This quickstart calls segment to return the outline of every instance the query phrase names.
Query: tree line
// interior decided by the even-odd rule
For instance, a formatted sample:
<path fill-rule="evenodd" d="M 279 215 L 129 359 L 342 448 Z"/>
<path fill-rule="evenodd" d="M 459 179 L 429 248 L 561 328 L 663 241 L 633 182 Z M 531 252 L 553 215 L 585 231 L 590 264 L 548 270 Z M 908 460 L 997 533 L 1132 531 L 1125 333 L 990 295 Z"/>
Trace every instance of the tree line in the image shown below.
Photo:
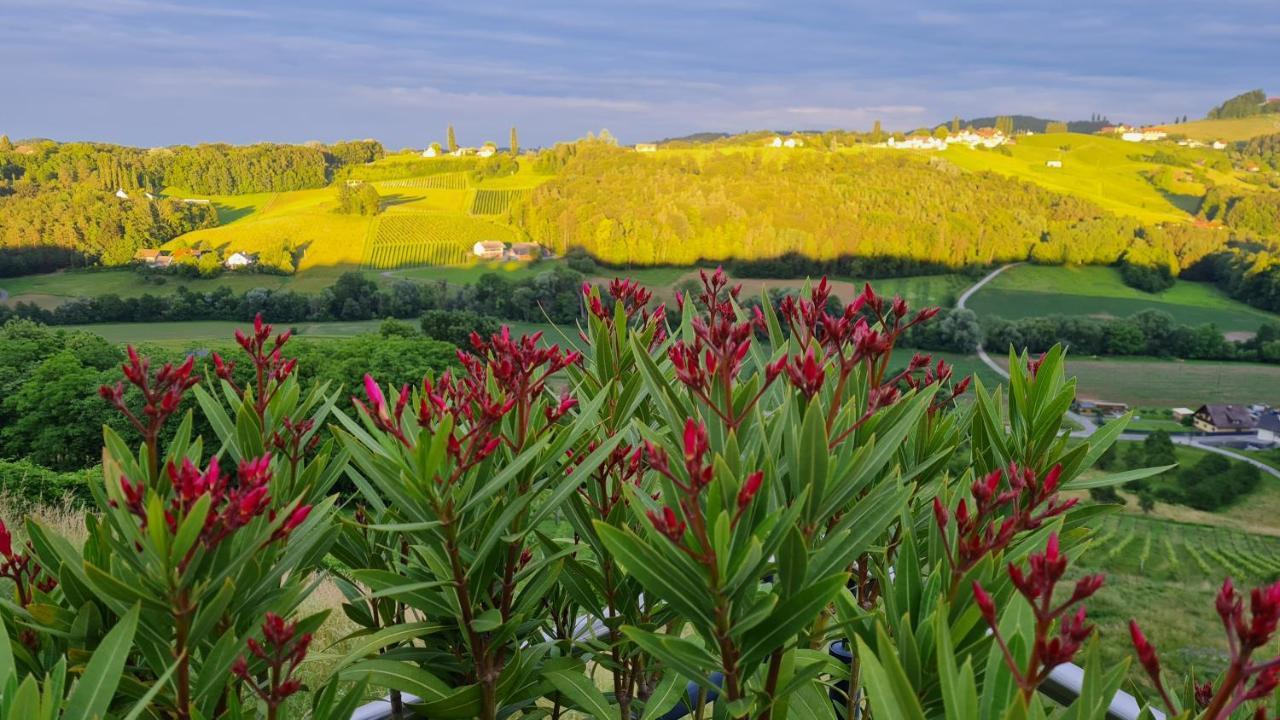
<path fill-rule="evenodd" d="M 1102 319 L 1072 315 L 1053 315 L 1012 320 L 998 317 L 989 318 L 983 323 L 984 345 L 995 352 L 1011 347 L 1042 353 L 1060 342 L 1077 355 L 1145 356 L 1211 360 L 1235 360 L 1280 363 L 1280 322 L 1263 322 L 1254 338 L 1244 341 L 1229 341 L 1214 324 L 1188 325 L 1176 323 L 1171 314 L 1157 310 L 1143 310 L 1126 318 Z"/>

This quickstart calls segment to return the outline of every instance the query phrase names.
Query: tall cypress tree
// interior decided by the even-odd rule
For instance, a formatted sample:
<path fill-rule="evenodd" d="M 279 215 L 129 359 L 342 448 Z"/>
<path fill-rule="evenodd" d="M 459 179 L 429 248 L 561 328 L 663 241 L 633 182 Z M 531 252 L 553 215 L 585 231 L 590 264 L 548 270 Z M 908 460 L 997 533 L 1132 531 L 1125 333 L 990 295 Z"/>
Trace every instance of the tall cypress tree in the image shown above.
<path fill-rule="evenodd" d="M 951 124 L 950 133 L 953 135 L 960 133 L 960 119 L 958 115 L 953 116 Z"/>
<path fill-rule="evenodd" d="M 875 120 L 872 131 L 872 142 L 877 143 L 881 142 L 883 139 L 881 120 Z"/>
<path fill-rule="evenodd" d="M 510 133 L 509 147 L 512 155 L 515 156 L 519 154 L 519 144 L 516 126 L 512 126 Z"/>
<path fill-rule="evenodd" d="M 449 124 L 447 131 L 447 144 L 450 152 L 455 152 L 458 148 L 454 128 L 452 124 Z"/>

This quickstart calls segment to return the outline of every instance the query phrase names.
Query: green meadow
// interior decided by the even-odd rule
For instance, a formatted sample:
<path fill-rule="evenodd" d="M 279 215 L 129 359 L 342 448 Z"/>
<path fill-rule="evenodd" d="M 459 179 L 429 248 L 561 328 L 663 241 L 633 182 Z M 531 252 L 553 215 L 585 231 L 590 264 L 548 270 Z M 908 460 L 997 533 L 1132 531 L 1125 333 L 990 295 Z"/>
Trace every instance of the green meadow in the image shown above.
<path fill-rule="evenodd" d="M 1170 290 L 1152 295 L 1125 285 L 1116 269 L 1108 267 L 1058 267 L 1023 265 L 1005 270 L 970 299 L 967 305 L 981 316 L 998 316 L 1011 319 L 1059 314 L 1104 317 L 1126 317 L 1142 310 L 1153 309 L 1170 313 L 1178 323 L 1193 325 L 1213 323 L 1225 332 L 1254 332 L 1264 322 L 1280 320 L 1280 316 L 1253 308 L 1231 298 L 1211 284 L 1179 280 Z"/>

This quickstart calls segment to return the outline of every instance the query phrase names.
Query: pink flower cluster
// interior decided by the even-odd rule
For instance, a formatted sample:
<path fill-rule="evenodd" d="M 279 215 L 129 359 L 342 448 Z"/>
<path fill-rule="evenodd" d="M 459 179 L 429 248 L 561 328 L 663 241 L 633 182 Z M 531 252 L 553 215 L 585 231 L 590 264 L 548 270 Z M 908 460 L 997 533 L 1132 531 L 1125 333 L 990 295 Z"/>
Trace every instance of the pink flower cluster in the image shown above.
<path fill-rule="evenodd" d="M 1244 600 L 1237 592 L 1231 579 L 1227 577 L 1216 597 L 1215 608 L 1222 622 L 1228 643 L 1230 662 L 1219 686 L 1215 689 L 1211 682 L 1195 685 L 1195 700 L 1204 711 L 1200 717 L 1210 720 L 1225 720 L 1244 704 L 1269 698 L 1280 685 L 1280 655 L 1264 661 L 1255 661 L 1253 655 L 1274 637 L 1280 621 L 1280 582 L 1254 589 L 1250 593 L 1248 619 L 1245 613 Z M 1130 620 L 1130 634 L 1140 663 L 1151 679 L 1167 708 L 1172 711 L 1174 704 L 1162 682 L 1160 664 L 1156 651 L 1142 632 L 1136 621 Z M 1259 707 L 1254 716 L 1258 720 L 1267 720 L 1266 709 Z"/>
<path fill-rule="evenodd" d="M 1029 569 L 1025 571 L 1014 563 L 1008 564 L 1008 574 L 1013 585 L 1031 607 L 1035 617 L 1035 632 L 1031 654 L 1025 667 L 1020 669 L 1000 631 L 995 602 L 978 581 L 974 581 L 972 588 L 975 600 L 984 619 L 990 627 L 1017 684 L 1028 700 L 1055 667 L 1071 661 L 1094 628 L 1086 623 L 1086 611 L 1082 603 L 1098 591 L 1103 583 L 1103 575 L 1089 575 L 1078 580 L 1071 595 L 1061 602 L 1055 603 L 1054 593 L 1068 566 L 1068 559 L 1059 552 L 1059 541 L 1056 533 L 1051 535 L 1044 552 L 1031 554 L 1028 559 Z M 1056 625 L 1056 635 L 1051 633 Z"/>
<path fill-rule="evenodd" d="M 679 518 L 672 507 L 666 505 L 661 512 L 647 511 L 648 518 L 657 530 L 676 543 L 690 556 L 706 561 L 713 551 L 706 535 L 705 521 L 699 499 L 701 492 L 712 481 L 714 468 L 708 457 L 710 449 L 706 425 L 689 418 L 686 422 L 682 438 L 683 456 L 683 471 L 680 475 L 672 471 L 671 463 L 664 449 L 647 441 L 644 446 L 645 460 L 649 467 L 671 481 L 679 493 L 677 500 L 682 516 L 692 522 L 701 550 L 682 544 L 687 522 Z M 763 472 L 757 471 L 748 475 L 736 497 L 736 511 L 731 524 L 735 526 L 758 492 L 763 482 Z"/>
<path fill-rule="evenodd" d="M 264 514 L 271 520 L 275 520 L 268 488 L 272 476 L 270 455 L 265 455 L 257 459 L 242 461 L 238 466 L 237 481 L 233 484 L 230 476 L 222 472 L 217 458 L 211 458 L 206 469 L 201 470 L 189 459 L 184 459 L 181 465 L 169 464 L 166 469 L 172 491 L 165 513 L 165 521 L 170 533 L 175 533 L 198 501 L 207 496 L 211 502 L 198 541 L 180 562 L 180 567 L 185 569 L 200 544 L 211 550 L 238 530 Z M 121 476 L 120 483 L 126 509 L 138 518 L 143 528 L 147 527 L 146 486 L 141 480 L 135 483 Z M 292 511 L 283 524 L 275 530 L 269 541 L 282 540 L 307 519 L 311 509 L 309 505 L 300 505 Z"/>
<path fill-rule="evenodd" d="M 297 360 L 283 357 L 281 351 L 291 337 L 291 331 L 287 330 L 279 334 L 272 341 L 273 326 L 264 322 L 260 312 L 255 316 L 252 334 L 247 335 L 238 329 L 234 332 L 236 341 L 250 357 L 254 370 L 255 383 L 252 389 L 255 409 L 260 419 L 264 416 L 265 410 L 280 386 L 296 369 Z M 232 378 L 236 362 L 224 360 L 218 353 L 213 353 L 215 375 L 230 384 L 237 394 L 243 396 L 247 388 L 240 388 Z"/>
<path fill-rule="evenodd" d="M 126 381 L 138 389 L 142 395 L 143 403 L 141 416 L 131 410 L 126 402 L 124 382 L 117 382 L 114 386 L 101 385 L 98 394 L 118 409 L 154 450 L 154 444 L 161 428 L 169 417 L 177 411 L 187 390 L 198 383 L 200 378 L 193 373 L 194 357 L 189 355 L 185 362 L 176 367 L 167 362 L 153 377 L 149 358 L 140 357 L 132 346 L 127 347 L 127 361 L 121 366 Z"/>
<path fill-rule="evenodd" d="M 732 390 L 744 367 L 744 361 L 752 346 L 755 332 L 765 330 L 765 322 L 758 308 L 754 308 L 752 318 L 741 322 L 737 320 L 735 305 L 742 286 L 729 287 L 727 276 L 721 268 L 713 273 L 699 272 L 703 288 L 696 301 L 705 311 L 692 319 L 693 341 L 676 340 L 670 347 L 668 353 L 678 381 L 716 413 L 729 428 L 736 428 L 749 413 L 765 390 L 781 372 L 781 367 L 770 369 L 764 382 L 755 396 L 740 406 L 732 400 Z M 677 293 L 677 302 L 683 310 L 685 296 Z"/>
<path fill-rule="evenodd" d="M 1077 499 L 1061 500 L 1056 496 L 1060 485 L 1062 468 L 1057 464 L 1042 478 L 1038 478 L 1033 470 L 1012 464 L 1005 470 L 997 469 L 972 483 L 970 489 L 974 505 L 972 512 L 967 499 L 962 498 L 954 511 L 956 534 L 954 542 L 950 540 L 947 530 L 953 515 L 939 498 L 934 498 L 933 509 L 951 571 L 953 591 L 959 580 L 985 557 L 1005 549 L 1019 532 L 1037 529 L 1047 520 L 1062 514 L 1075 505 Z"/>
<path fill-rule="evenodd" d="M 540 346 L 541 333 L 513 338 L 508 327 L 504 326 L 487 341 L 474 332 L 471 337 L 474 353 L 458 350 L 458 358 L 464 370 L 458 375 L 446 370 L 438 379 L 424 378 L 418 400 L 416 419 L 419 427 L 433 432 L 445 415 L 451 418 L 456 432 L 449 438 L 447 450 L 455 465 L 453 478 L 487 458 L 504 443 L 516 448 L 522 447 L 530 430 L 530 410 L 543 395 L 550 376 L 579 361 L 581 353 L 563 351 L 556 345 Z M 405 431 L 404 413 L 411 400 L 410 386 L 402 386 L 393 406 L 389 404 L 376 380 L 367 374 L 364 381 L 366 399 L 352 398 L 353 403 L 381 430 L 390 434 L 406 447 L 414 445 Z M 566 392 L 543 411 L 547 423 L 554 423 L 569 413 L 578 402 Z M 515 417 L 513 432 L 505 432 L 501 422 L 513 413 Z M 497 393 L 490 392 L 489 377 L 495 381 Z"/>
<path fill-rule="evenodd" d="M 247 658 L 242 654 L 232 664 L 232 673 L 239 678 L 274 712 L 288 697 L 302 689 L 302 682 L 294 676 L 297 669 L 306 656 L 313 637 L 308 633 L 297 633 L 297 623 L 290 623 L 274 613 L 268 612 L 262 625 L 263 643 L 253 638 L 246 640 L 251 655 L 266 665 L 267 670 L 265 683 L 259 681 L 250 671 Z"/>
<path fill-rule="evenodd" d="M 57 579 L 43 572 L 41 567 L 32 557 L 32 549 L 29 543 L 25 551 L 14 551 L 11 535 L 6 525 L 0 520 L 0 576 L 11 580 L 14 584 L 20 606 L 26 608 L 34 599 L 35 590 L 46 593 L 51 592 L 57 585 Z"/>

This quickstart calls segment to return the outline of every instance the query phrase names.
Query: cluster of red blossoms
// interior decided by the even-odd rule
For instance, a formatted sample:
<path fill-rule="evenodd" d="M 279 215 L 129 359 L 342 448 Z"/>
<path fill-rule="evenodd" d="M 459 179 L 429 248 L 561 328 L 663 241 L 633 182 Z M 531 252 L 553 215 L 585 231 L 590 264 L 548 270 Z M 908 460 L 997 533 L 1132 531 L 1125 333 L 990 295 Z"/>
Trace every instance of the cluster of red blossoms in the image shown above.
<path fill-rule="evenodd" d="M 0 520 L 0 576 L 11 580 L 14 584 L 20 605 L 25 608 L 33 601 L 35 590 L 47 593 L 53 590 L 57 585 L 57 580 L 42 571 L 41 566 L 33 560 L 31 555 L 33 551 L 28 542 L 27 550 L 15 552 L 12 545 L 12 537 L 6 525 Z"/>
<path fill-rule="evenodd" d="M 706 313 L 692 319 L 693 341 L 676 340 L 668 351 L 677 379 L 717 414 L 729 428 L 736 428 L 781 371 L 781 367 L 770 369 L 756 396 L 742 405 L 736 405 L 732 397 L 732 389 L 744 366 L 744 361 L 751 348 L 754 332 L 765 330 L 765 321 L 758 308 L 754 308 L 751 320 L 738 322 L 734 308 L 742 286 L 730 287 L 724 270 L 718 268 L 713 274 L 699 271 L 703 289 L 696 299 Z M 677 302 L 683 310 L 685 296 L 677 293 Z M 722 390 L 723 406 L 712 399 Z"/>
<path fill-rule="evenodd" d="M 985 557 L 1004 550 L 1019 532 L 1037 529 L 1047 520 L 1062 514 L 1075 505 L 1078 499 L 1060 500 L 1057 495 L 1061 480 L 1061 465 L 1056 465 L 1042 478 L 1038 478 L 1033 470 L 1012 464 L 1005 470 L 998 469 L 972 482 L 971 489 L 975 507 L 970 511 L 967 499 L 961 499 L 954 512 L 956 535 L 954 542 L 950 541 L 947 530 L 952 514 L 938 497 L 934 497 L 933 508 L 951 571 L 953 593 L 960 580 Z"/>
<path fill-rule="evenodd" d="M 121 367 L 126 380 L 140 391 L 143 399 L 143 406 L 141 416 L 131 410 L 125 400 L 124 382 L 117 382 L 114 386 L 102 385 L 99 389 L 99 395 L 119 410 L 129 422 L 144 438 L 153 451 L 160 429 L 171 415 L 176 412 L 186 391 L 199 382 L 200 376 L 193 374 L 194 357 L 189 355 L 184 363 L 176 367 L 167 362 L 152 377 L 149 358 L 140 357 L 130 345 L 127 349 L 127 360 Z"/>
<path fill-rule="evenodd" d="M 709 485 L 713 477 L 714 468 L 707 458 L 710 448 L 706 425 L 689 418 L 683 433 L 683 478 L 674 473 L 665 449 L 646 441 L 644 448 L 645 459 L 648 466 L 671 481 L 679 493 L 678 503 L 682 514 L 692 525 L 703 550 L 698 551 L 681 543 L 687 526 L 669 505 L 664 507 L 661 514 L 651 511 L 647 512 L 648 518 L 657 530 L 681 547 L 690 556 L 706 562 L 712 550 L 707 538 L 705 521 L 699 499 L 702 489 Z M 749 506 L 762 485 L 763 472 L 757 470 L 746 478 L 736 498 L 736 511 L 732 521 L 734 526 Z"/>
<path fill-rule="evenodd" d="M 561 351 L 556 344 L 545 348 L 539 344 L 541 333 L 513 338 L 508 327 L 504 326 L 487 341 L 472 332 L 471 340 L 475 353 L 457 351 L 464 371 L 457 375 L 447 371 L 434 381 L 430 377 L 423 380 L 417 408 L 417 424 L 432 432 L 446 415 L 451 417 L 454 427 L 463 431 L 450 437 L 447 450 L 455 465 L 454 477 L 487 458 L 505 442 L 513 448 L 523 447 L 529 433 L 531 408 L 545 392 L 547 380 L 554 374 L 579 361 L 581 353 Z M 375 379 L 365 375 L 365 401 L 352 397 L 353 403 L 380 429 L 392 435 L 405 447 L 413 447 L 404 430 L 403 415 L 411 400 L 410 386 L 401 387 L 394 406 L 390 405 Z M 557 402 L 546 407 L 543 414 L 549 423 L 559 420 L 577 405 L 576 399 L 563 392 Z M 501 420 L 514 413 L 516 420 L 512 433 L 505 433 L 500 429 Z M 496 383 L 498 394 L 491 393 L 488 382 L 491 376 Z"/>
<path fill-rule="evenodd" d="M 1254 661 L 1253 654 L 1271 640 L 1280 624 L 1280 582 L 1251 590 L 1249 619 L 1245 617 L 1243 598 L 1237 592 L 1231 579 L 1226 578 L 1216 598 L 1215 608 L 1222 621 L 1226 635 L 1231 659 L 1220 685 L 1216 690 L 1211 682 L 1195 685 L 1196 704 L 1205 711 L 1200 717 L 1210 720 L 1225 720 L 1246 703 L 1269 698 L 1280 685 L 1280 655 L 1265 661 Z M 1130 620 L 1131 638 L 1141 664 L 1150 677 L 1166 706 L 1171 712 L 1175 706 L 1162 682 L 1159 660 L 1155 649 L 1148 641 L 1135 621 Z M 1253 716 L 1257 720 L 1267 720 L 1266 708 L 1258 708 Z"/>
<path fill-rule="evenodd" d="M 1067 569 L 1068 559 L 1059 552 L 1058 536 L 1051 534 L 1045 552 L 1029 555 L 1029 570 L 1025 572 L 1015 564 L 1008 564 L 1008 574 L 1015 588 L 1028 602 L 1035 617 L 1035 630 L 1032 651 L 1025 668 L 1019 667 L 1001 633 L 994 601 L 977 580 L 971 585 L 975 600 L 983 617 L 990 627 L 1008 666 L 1024 696 L 1028 700 L 1055 667 L 1071 661 L 1093 630 L 1093 626 L 1086 624 L 1086 612 L 1082 602 L 1096 593 L 1103 583 L 1103 575 L 1092 575 L 1081 578 L 1068 598 L 1055 605 L 1053 592 Z M 1056 624 L 1057 634 L 1050 636 Z"/>
<path fill-rule="evenodd" d="M 296 370 L 297 360 L 284 358 L 280 352 L 291 337 L 291 331 L 287 330 L 279 334 L 272 341 L 273 325 L 265 324 L 260 313 L 255 316 L 252 335 L 246 335 L 238 329 L 234 332 L 236 341 L 250 357 L 255 373 L 254 398 L 256 411 L 260 419 L 279 386 Z M 215 352 L 213 356 L 216 375 L 230 384 L 237 393 L 243 397 L 244 391 L 233 380 L 235 362 L 225 360 Z"/>
<path fill-rule="evenodd" d="M 942 360 L 932 370 L 930 356 L 916 354 L 906 369 L 891 377 L 885 377 L 894 347 L 904 332 L 935 317 L 939 308 L 927 308 L 912 315 L 906 302 L 899 296 L 887 301 L 866 284 L 862 293 L 837 313 L 828 312 L 828 307 L 835 303 L 825 276 L 812 288 L 808 299 L 786 296 L 779 305 L 779 312 L 792 334 L 805 349 L 802 354 L 781 358 L 766 369 L 768 379 L 784 372 L 791 384 L 810 401 L 824 388 L 828 363 L 834 359 L 838 378 L 828 422 L 829 433 L 836 416 L 834 408 L 844 403 L 847 379 L 857 366 L 867 365 L 870 388 L 863 417 L 830 442 L 834 448 L 879 409 L 893 404 L 899 399 L 902 386 L 917 390 L 933 384 L 951 388 L 930 406 L 931 415 L 967 390 L 969 377 L 952 384 L 953 369 Z"/>
<path fill-rule="evenodd" d="M 298 634 L 296 623 L 289 623 L 275 613 L 267 612 L 262 626 L 263 644 L 251 637 L 246 642 L 251 654 L 267 666 L 266 683 L 262 683 L 250 673 L 246 656 L 240 655 L 232 665 L 232 673 L 246 683 L 250 688 L 273 712 L 290 696 L 302 689 L 302 682 L 293 675 L 307 654 L 313 636 L 308 633 Z"/>
<path fill-rule="evenodd" d="M 594 495 L 585 485 L 578 488 L 578 492 L 599 518 L 607 518 L 617 505 L 624 501 L 624 487 L 628 485 L 639 486 L 644 476 L 643 449 L 620 442 L 593 474 L 590 482 L 595 482 L 598 491 Z M 596 450 L 598 443 L 594 439 L 588 443 L 584 453 L 580 456 L 571 449 L 566 451 L 566 460 L 565 475 L 571 474 L 584 458 Z M 613 478 L 617 481 L 610 486 L 609 478 Z"/>
<path fill-rule="evenodd" d="M 212 458 L 203 472 L 189 459 L 184 459 L 180 466 L 170 463 L 166 468 L 172 489 L 172 497 L 165 511 L 165 520 L 170 532 L 175 533 L 196 503 L 207 495 L 210 500 L 209 510 L 199 537 L 201 546 L 212 549 L 238 530 L 264 514 L 273 522 L 276 514 L 270 507 L 269 483 L 272 477 L 270 455 L 239 463 L 236 484 L 232 484 L 230 476 L 222 473 L 217 458 Z M 126 509 L 139 519 L 144 529 L 148 523 L 145 499 L 145 483 L 133 483 L 121 476 L 120 483 Z M 282 540 L 307 519 L 311 509 L 309 505 L 299 505 L 273 534 L 269 541 Z M 195 545 L 181 561 L 180 567 L 185 568 L 196 551 Z"/>
<path fill-rule="evenodd" d="M 621 305 L 628 324 L 635 322 L 643 326 L 655 320 L 659 322 L 659 338 L 665 337 L 665 330 L 660 321 L 665 317 L 665 304 L 660 304 L 652 310 L 647 307 L 652 298 L 652 292 L 632 279 L 614 278 L 605 288 L 606 294 L 612 299 L 615 307 Z M 614 321 L 613 310 L 605 305 L 598 294 L 594 293 L 592 284 L 583 282 L 582 293 L 588 312 L 611 327 Z"/>

